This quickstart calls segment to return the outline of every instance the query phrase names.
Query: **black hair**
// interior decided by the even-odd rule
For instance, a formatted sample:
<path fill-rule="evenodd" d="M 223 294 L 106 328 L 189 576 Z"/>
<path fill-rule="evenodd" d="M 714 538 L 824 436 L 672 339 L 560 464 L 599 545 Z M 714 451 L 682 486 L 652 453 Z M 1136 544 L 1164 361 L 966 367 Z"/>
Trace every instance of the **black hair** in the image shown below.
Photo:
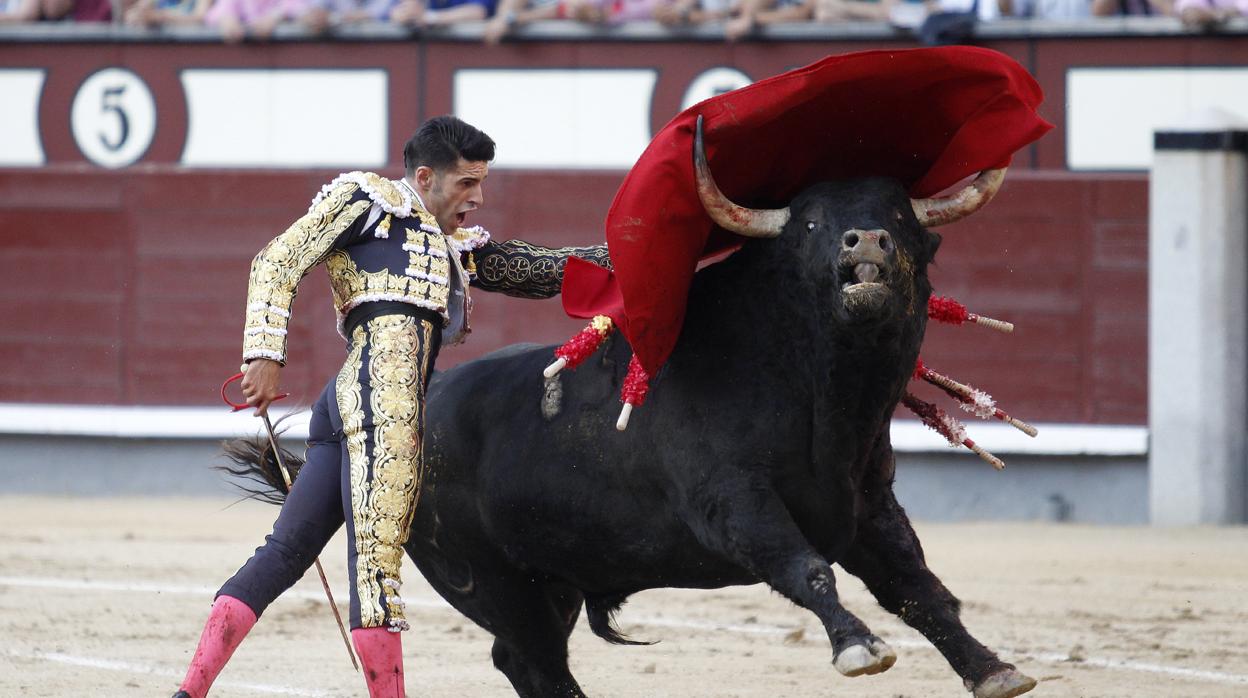
<path fill-rule="evenodd" d="M 421 125 L 404 146 L 404 160 L 406 175 L 411 176 L 419 166 L 427 166 L 440 171 L 453 167 L 461 157 L 468 162 L 493 161 L 495 154 L 495 143 L 487 134 L 454 116 L 446 115 L 432 118 Z"/>

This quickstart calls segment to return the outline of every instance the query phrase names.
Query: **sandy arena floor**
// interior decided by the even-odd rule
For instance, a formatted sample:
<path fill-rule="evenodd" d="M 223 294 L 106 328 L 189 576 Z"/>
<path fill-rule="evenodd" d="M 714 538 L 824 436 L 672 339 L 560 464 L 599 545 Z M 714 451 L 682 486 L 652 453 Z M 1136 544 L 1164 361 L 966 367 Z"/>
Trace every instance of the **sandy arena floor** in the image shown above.
<path fill-rule="evenodd" d="M 975 636 L 1041 682 L 1032 696 L 1248 696 L 1248 528 L 1167 530 L 995 524 L 919 526 L 931 566 L 964 602 L 964 620 Z M 0 499 L 0 697 L 66 696 L 167 696 L 175 689 L 196 641 L 215 587 L 238 568 L 267 531 L 275 510 L 265 505 L 214 500 Z M 924 640 L 878 607 L 857 580 L 838 573 L 844 603 L 899 652 L 899 663 L 884 675 L 847 679 L 834 672 L 826 639 L 813 616 L 760 586 L 705 592 L 658 590 L 637 595 L 620 616 L 622 628 L 636 638 L 662 640 L 650 647 L 612 647 L 592 636 L 583 620 L 572 637 L 572 668 L 588 694 L 599 696 L 863 696 L 887 698 L 966 695 L 953 671 Z M 362 681 L 353 673 L 313 572 L 269 610 L 218 681 L 214 696 L 364 696 Z M 489 662 L 490 637 L 436 598 L 409 562 L 403 576 L 413 630 L 404 637 L 409 692 L 412 696 L 508 696 L 510 687 Z M 339 537 L 322 557 L 338 598 L 346 598 L 344 541 Z"/>

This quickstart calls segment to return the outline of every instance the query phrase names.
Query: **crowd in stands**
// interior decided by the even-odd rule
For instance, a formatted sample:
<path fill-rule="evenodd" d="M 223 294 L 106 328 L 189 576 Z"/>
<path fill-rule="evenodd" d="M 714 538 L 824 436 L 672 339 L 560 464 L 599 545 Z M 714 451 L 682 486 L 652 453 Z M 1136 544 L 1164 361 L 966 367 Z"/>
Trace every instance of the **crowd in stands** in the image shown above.
<path fill-rule="evenodd" d="M 670 27 L 720 23 L 728 40 L 742 39 L 762 25 L 801 22 L 884 22 L 916 28 L 938 16 L 968 23 L 989 22 L 1005 17 L 1065 20 L 1128 15 L 1178 16 L 1189 29 L 1212 30 L 1233 17 L 1248 16 L 1248 0 L 0 0 L 0 24 L 46 21 L 119 22 L 140 27 L 206 24 L 218 28 L 226 42 L 267 39 L 280 23 L 295 23 L 316 34 L 333 27 L 362 22 L 388 22 L 418 29 L 471 22 L 483 23 L 483 38 L 490 43 L 500 42 L 516 28 L 539 20 L 565 20 L 597 25 L 612 25 L 635 21 L 655 21 Z"/>

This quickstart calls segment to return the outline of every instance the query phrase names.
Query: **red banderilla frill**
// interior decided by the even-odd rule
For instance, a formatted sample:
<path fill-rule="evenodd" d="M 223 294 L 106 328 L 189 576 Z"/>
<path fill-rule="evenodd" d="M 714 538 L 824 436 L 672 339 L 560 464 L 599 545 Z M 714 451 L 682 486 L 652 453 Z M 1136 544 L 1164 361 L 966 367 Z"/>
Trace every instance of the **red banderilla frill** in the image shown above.
<path fill-rule="evenodd" d="M 936 431 L 949 441 L 952 446 L 963 445 L 998 470 L 1004 469 L 1005 465 L 1001 460 L 978 445 L 967 436 L 964 425 L 958 420 L 934 405 L 922 400 L 907 392 L 902 396 L 902 403 L 919 417 L 925 425 Z"/>
<path fill-rule="evenodd" d="M 616 425 L 617 430 L 624 431 L 627 427 L 633 408 L 643 405 L 649 389 L 650 376 L 642 366 L 635 353 L 630 361 L 628 369 L 621 391 L 621 400 L 624 404 L 619 418 Z"/>
<path fill-rule="evenodd" d="M 544 370 L 543 375 L 547 378 L 551 378 L 558 374 L 564 367 L 574 369 L 596 351 L 613 329 L 613 324 L 610 318 L 604 315 L 598 315 L 593 318 L 590 324 L 554 351 L 556 360 Z"/>
<path fill-rule="evenodd" d="M 1014 324 L 968 312 L 965 306 L 950 298 L 937 296 L 931 296 L 928 303 L 928 317 L 937 321 L 950 324 L 960 325 L 966 322 L 972 322 L 1005 333 L 1011 333 L 1014 329 Z"/>

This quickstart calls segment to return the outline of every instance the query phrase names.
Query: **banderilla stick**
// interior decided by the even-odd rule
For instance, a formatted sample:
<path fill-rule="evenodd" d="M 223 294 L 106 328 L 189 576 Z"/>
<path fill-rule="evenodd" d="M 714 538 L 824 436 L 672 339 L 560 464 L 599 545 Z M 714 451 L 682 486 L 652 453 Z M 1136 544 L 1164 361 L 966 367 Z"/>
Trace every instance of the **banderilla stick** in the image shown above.
<path fill-rule="evenodd" d="M 358 673 L 360 669 L 339 611 L 337 607 L 329 584 L 318 556 L 313 560 L 317 571 L 353 666 Z M 281 456 L 281 452 L 277 444 L 274 430 L 271 422 L 266 412 L 261 414 L 267 433 L 270 444 L 284 481 L 289 492 L 293 486 L 292 480 Z"/>

